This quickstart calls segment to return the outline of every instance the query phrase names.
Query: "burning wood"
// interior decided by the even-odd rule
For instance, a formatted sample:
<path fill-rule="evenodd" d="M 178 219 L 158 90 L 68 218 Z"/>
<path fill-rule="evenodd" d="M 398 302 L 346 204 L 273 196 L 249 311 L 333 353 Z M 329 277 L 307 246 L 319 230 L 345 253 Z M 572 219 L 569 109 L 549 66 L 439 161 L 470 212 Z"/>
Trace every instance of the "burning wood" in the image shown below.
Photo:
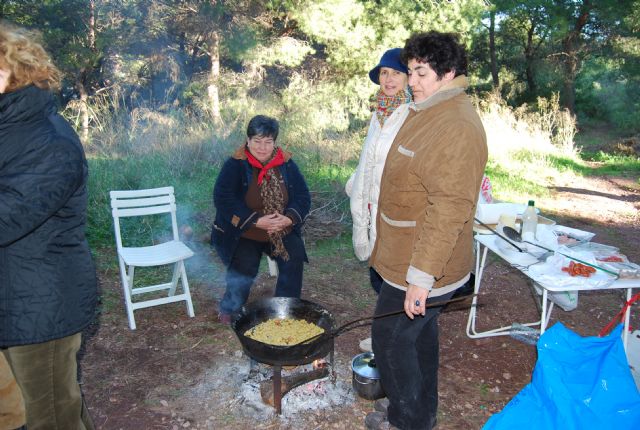
<path fill-rule="evenodd" d="M 329 367 L 325 365 L 325 367 L 321 367 L 310 371 L 287 376 L 282 378 L 281 389 L 281 396 L 280 398 L 294 388 L 314 380 L 323 378 L 329 375 Z M 272 380 L 268 380 L 260 382 L 260 391 L 263 402 L 275 407 L 276 401 L 274 397 L 274 385 Z"/>
<path fill-rule="evenodd" d="M 313 361 L 312 364 L 313 369 L 319 369 L 326 368 L 330 365 L 329 364 L 326 360 L 322 359 L 317 359 Z"/>

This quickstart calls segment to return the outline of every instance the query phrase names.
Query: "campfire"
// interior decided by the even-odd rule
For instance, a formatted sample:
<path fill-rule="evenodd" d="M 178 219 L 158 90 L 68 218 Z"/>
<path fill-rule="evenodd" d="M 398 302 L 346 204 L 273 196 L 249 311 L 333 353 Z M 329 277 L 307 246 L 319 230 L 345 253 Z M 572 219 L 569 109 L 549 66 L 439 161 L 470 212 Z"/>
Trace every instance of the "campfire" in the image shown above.
<path fill-rule="evenodd" d="M 299 366 L 295 366 L 292 370 L 293 373 L 282 377 L 281 370 L 279 375 L 275 365 L 273 367 L 273 375 L 272 380 L 265 380 L 260 383 L 260 392 L 263 402 L 271 406 L 275 407 L 277 412 L 281 414 L 281 400 L 288 392 L 297 387 L 304 385 L 308 385 L 307 389 L 314 390 L 320 385 L 316 384 L 310 384 L 310 382 L 328 377 L 330 372 L 330 366 L 328 362 L 323 359 L 315 359 L 311 365 Z M 280 389 L 279 396 L 275 386 L 280 385 Z M 332 378 L 335 382 L 335 372 Z M 278 384 L 277 378 L 281 379 Z"/>
<path fill-rule="evenodd" d="M 314 369 L 313 361 L 295 367 L 284 364 L 281 369 L 281 379 L 284 386 L 295 375 L 305 375 L 325 366 L 328 371 L 327 376 L 306 380 L 295 387 L 291 384 L 281 398 L 281 413 L 277 413 L 273 400 L 263 401 L 262 387 L 270 386 L 273 391 L 274 365 L 256 362 L 240 350 L 228 351 L 213 362 L 209 369 L 202 373 L 195 384 L 187 388 L 175 410 L 183 410 L 185 415 L 194 415 L 201 414 L 206 410 L 216 410 L 234 420 L 267 423 L 274 419 L 285 428 L 303 428 L 310 414 L 317 417 L 321 416 L 327 411 L 353 404 L 356 398 L 352 384 L 352 376 L 350 366 L 351 357 L 346 357 L 336 354 L 333 364 L 328 354 L 317 361 Z"/>
<path fill-rule="evenodd" d="M 251 360 L 250 369 L 243 381 L 240 388 L 240 402 L 246 405 L 252 404 L 254 409 L 263 411 L 268 416 L 274 413 L 285 418 L 292 417 L 304 411 L 322 410 L 337 405 L 343 405 L 354 401 L 354 394 L 346 374 L 338 378 L 333 366 L 328 359 L 320 359 L 306 364 L 295 366 L 283 366 L 280 370 L 281 383 L 279 399 L 275 390 L 274 378 L 278 373 L 275 366 Z M 281 402 L 279 411 L 275 401 Z M 258 406 L 257 401 L 263 406 Z"/>

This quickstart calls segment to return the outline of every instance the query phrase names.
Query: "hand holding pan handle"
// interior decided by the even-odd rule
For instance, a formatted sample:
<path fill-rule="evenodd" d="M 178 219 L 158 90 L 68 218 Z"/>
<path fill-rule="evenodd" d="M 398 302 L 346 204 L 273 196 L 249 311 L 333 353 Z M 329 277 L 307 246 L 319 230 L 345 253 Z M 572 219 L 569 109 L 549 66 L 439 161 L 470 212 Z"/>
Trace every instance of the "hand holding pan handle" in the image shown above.
<path fill-rule="evenodd" d="M 303 344 L 317 339 L 323 337 L 330 338 L 338 336 L 344 332 L 354 328 L 353 324 L 363 321 L 388 317 L 405 313 L 404 308 L 402 310 L 376 315 L 365 317 L 350 321 L 346 323 L 329 333 L 324 332 L 313 336 L 295 344 L 288 346 L 293 346 Z M 463 296 L 443 301 L 428 303 L 424 306 L 427 308 L 436 307 L 455 302 L 462 301 L 467 299 L 476 297 L 478 294 L 470 294 Z"/>

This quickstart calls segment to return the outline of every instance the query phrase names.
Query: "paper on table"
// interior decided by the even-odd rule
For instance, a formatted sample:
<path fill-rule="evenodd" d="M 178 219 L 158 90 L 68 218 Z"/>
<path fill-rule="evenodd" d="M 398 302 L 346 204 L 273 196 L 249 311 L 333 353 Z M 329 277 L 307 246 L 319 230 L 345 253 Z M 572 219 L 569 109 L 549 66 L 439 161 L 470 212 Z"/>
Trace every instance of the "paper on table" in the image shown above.
<path fill-rule="evenodd" d="M 578 240 L 587 242 L 591 240 L 595 235 L 595 233 L 568 227 L 560 225 L 556 225 L 553 229 L 556 233 L 563 234 Z"/>
<path fill-rule="evenodd" d="M 604 272 L 598 270 L 589 277 L 575 276 L 570 276 L 567 272 L 561 271 L 562 267 L 567 267 L 572 260 L 560 254 L 551 255 L 543 264 L 537 264 L 529 267 L 529 276 L 536 282 L 555 287 L 567 287 L 574 288 L 578 287 L 586 289 L 591 288 L 602 288 L 607 286 L 615 281 L 614 277 Z M 595 259 L 589 257 L 584 255 L 580 255 L 580 259 L 587 262 L 595 264 Z"/>
<path fill-rule="evenodd" d="M 527 244 L 522 243 L 517 245 L 526 252 L 520 252 L 512 245 L 497 236 L 494 236 L 494 242 L 497 249 L 507 261 L 511 264 L 526 266 L 536 263 L 538 260 L 536 256 L 528 252 Z"/>
<path fill-rule="evenodd" d="M 506 203 L 481 204 L 483 203 L 477 205 L 476 217 L 485 224 L 496 224 L 499 220 L 500 215 L 505 214 L 516 216 L 524 212 L 526 205 L 522 204 Z"/>

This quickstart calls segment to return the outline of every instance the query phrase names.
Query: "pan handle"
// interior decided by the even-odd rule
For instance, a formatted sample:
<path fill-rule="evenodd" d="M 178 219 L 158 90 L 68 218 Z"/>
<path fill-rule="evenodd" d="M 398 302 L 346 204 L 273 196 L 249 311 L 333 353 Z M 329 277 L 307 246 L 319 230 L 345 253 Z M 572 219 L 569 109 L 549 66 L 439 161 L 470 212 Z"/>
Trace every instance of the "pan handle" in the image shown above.
<path fill-rule="evenodd" d="M 350 321 L 346 323 L 329 333 L 324 332 L 304 340 L 294 345 L 298 345 L 313 341 L 319 338 L 324 337 L 330 338 L 335 337 L 353 328 L 352 325 L 358 322 L 369 320 L 378 319 L 403 314 L 405 313 L 404 309 L 382 314 L 365 317 Z M 467 295 L 444 301 L 428 303 L 424 306 L 426 308 L 438 307 L 443 305 L 476 297 L 476 293 Z"/>
<path fill-rule="evenodd" d="M 401 310 L 362 318 L 349 322 L 338 328 L 335 332 L 342 332 L 345 327 L 354 323 L 362 321 L 368 319 L 378 319 L 401 314 L 405 313 L 404 309 Z M 478 295 L 476 293 L 467 295 L 447 300 L 438 302 L 434 302 L 425 304 L 425 308 L 429 308 L 442 306 L 451 303 L 465 300 L 467 299 L 476 297 Z"/>

